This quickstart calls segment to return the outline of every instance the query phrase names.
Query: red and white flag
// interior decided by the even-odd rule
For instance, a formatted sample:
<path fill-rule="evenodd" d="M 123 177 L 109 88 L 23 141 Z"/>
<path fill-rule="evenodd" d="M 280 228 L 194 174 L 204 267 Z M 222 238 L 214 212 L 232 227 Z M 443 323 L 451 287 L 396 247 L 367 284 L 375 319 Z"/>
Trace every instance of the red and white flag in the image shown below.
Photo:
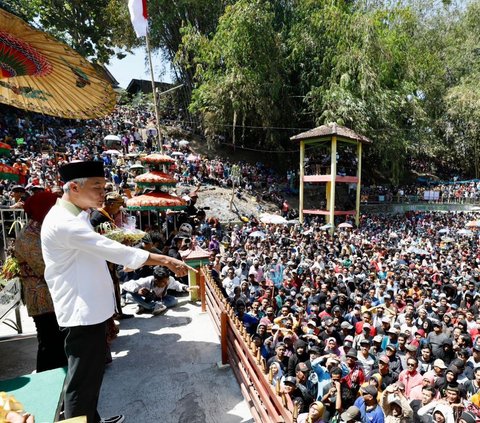
<path fill-rule="evenodd" d="M 147 36 L 148 21 L 147 6 L 147 0 L 129 0 L 128 5 L 132 24 L 137 37 Z"/>

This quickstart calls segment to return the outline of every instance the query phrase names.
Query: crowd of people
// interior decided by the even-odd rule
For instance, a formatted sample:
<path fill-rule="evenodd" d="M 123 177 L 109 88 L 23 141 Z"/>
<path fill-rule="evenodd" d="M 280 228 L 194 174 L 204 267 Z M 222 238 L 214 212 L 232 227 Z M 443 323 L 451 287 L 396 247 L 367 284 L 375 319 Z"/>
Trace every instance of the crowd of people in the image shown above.
<path fill-rule="evenodd" d="M 231 229 L 231 243 L 222 255 L 212 250 L 210 266 L 213 275 L 264 358 L 273 384 L 281 383 L 281 389 L 297 403 L 305 419 L 309 414 L 317 416 L 306 421 L 343 421 L 382 422 L 386 421 L 423 422 L 475 422 L 480 415 L 480 320 L 478 312 L 480 308 L 478 238 L 476 234 L 462 235 L 465 223 L 480 216 L 461 213 L 411 213 L 404 216 L 364 217 L 359 229 L 341 231 L 331 234 L 320 229 L 321 224 L 313 221 L 303 226 L 263 226 L 257 222 Z M 248 236 L 261 230 L 264 236 L 256 237 Z"/>
<path fill-rule="evenodd" d="M 108 268 L 115 294 L 117 319 L 132 317 L 121 312 L 125 300 L 139 304 L 137 312 L 158 315 L 176 304 L 176 294 L 189 290 L 183 278 L 155 265 L 162 261 L 157 256 L 179 259 L 193 245 L 199 245 L 211 254 L 208 267 L 264 358 L 272 385 L 277 386 L 300 407 L 299 423 L 320 421 L 473 423 L 480 417 L 480 260 L 477 233 L 465 229 L 467 223 L 480 217 L 473 213 L 410 213 L 394 216 L 362 216 L 359 228 L 328 232 L 319 218 L 310 218 L 302 225 L 295 223 L 280 225 L 263 224 L 252 215 L 247 223 L 225 224 L 195 207 L 198 183 L 232 186 L 276 200 L 280 213 L 285 211 L 284 193 L 297 175 L 291 171 L 285 179 L 264 165 L 204 158 L 193 153 L 187 144 L 171 138 L 166 153 L 177 159 L 170 169 L 182 188 L 177 191 L 189 201 L 185 213 L 165 214 L 146 229 L 148 233 L 136 247 L 137 268 L 141 262 L 148 264 L 133 272 L 122 272 L 114 263 L 125 264 L 128 249 L 100 255 L 111 263 Z M 27 303 L 40 335 L 38 371 L 68 362 L 70 366 L 84 366 L 69 355 L 50 356 L 42 348 L 51 347 L 58 352 L 66 337 L 79 335 L 73 328 L 63 332 L 59 327 L 75 327 L 105 319 L 110 320 L 116 309 L 112 303 L 100 317 L 58 315 L 64 294 L 51 270 L 46 282 L 44 278 L 45 265 L 40 242 L 41 224 L 60 196 L 84 210 L 95 205 L 93 228 L 100 222 L 119 223 L 126 198 L 138 192 L 132 179 L 143 170 L 137 161 L 138 154 L 151 152 L 155 142 L 151 112 L 120 107 L 106 120 L 68 125 L 52 118 L 7 114 L 0 116 L 0 138 L 13 146 L 13 155 L 2 160 L 17 167 L 21 177 L 18 183 L 4 183 L 4 207 L 25 208 L 30 218 L 17 247 L 18 257 L 30 267 L 24 267 L 22 277 L 28 286 L 41 289 L 43 293 Z M 77 180 L 83 173 L 64 174 L 74 160 L 86 160 L 95 170 L 87 178 L 106 178 L 108 191 L 102 200 L 84 201 L 74 189 L 86 190 Z M 105 346 L 96 351 L 95 359 L 99 373 L 108 359 L 108 346 L 114 337 L 114 324 Z M 42 250 L 55 252 L 47 258 L 47 267 L 55 267 L 56 245 L 64 241 L 51 235 Z M 75 216 L 57 207 L 54 211 L 62 220 L 75 220 L 79 210 L 63 206 Z M 117 154 L 103 141 L 107 134 L 119 135 L 120 141 L 116 146 L 123 154 Z M 90 398 L 89 420 L 98 422 L 95 399 Z M 82 237 L 81 226 L 68 229 L 73 237 Z M 52 217 L 46 219 L 51 232 L 59 231 Z M 73 371 L 69 376 L 74 396 L 77 380 Z M 56 272 L 72 276 L 64 267 Z M 28 254 L 32 245 L 36 245 L 35 254 Z M 71 353 L 82 347 L 74 343 Z M 47 283 L 55 298 L 48 296 Z M 65 305 L 74 311 L 74 302 Z M 55 334 L 54 343 L 47 335 Z M 68 242 L 62 248 L 73 248 Z"/>

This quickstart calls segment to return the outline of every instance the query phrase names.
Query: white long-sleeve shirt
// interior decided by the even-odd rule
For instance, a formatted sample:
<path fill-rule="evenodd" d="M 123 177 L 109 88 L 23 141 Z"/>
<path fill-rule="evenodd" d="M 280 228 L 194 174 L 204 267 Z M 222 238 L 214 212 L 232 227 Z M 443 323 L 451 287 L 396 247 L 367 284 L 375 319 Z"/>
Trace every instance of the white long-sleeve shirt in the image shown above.
<path fill-rule="evenodd" d="M 45 276 L 53 301 L 58 322 L 61 327 L 66 327 L 91 325 L 103 322 L 112 316 L 115 310 L 115 300 L 112 280 L 108 270 L 106 261 L 118 264 L 134 269 L 142 266 L 149 256 L 147 251 L 126 246 L 111 240 L 95 232 L 89 221 L 89 214 L 79 209 L 72 204 L 60 199 L 47 215 L 43 223 L 41 232 L 42 252 L 45 263 Z"/>

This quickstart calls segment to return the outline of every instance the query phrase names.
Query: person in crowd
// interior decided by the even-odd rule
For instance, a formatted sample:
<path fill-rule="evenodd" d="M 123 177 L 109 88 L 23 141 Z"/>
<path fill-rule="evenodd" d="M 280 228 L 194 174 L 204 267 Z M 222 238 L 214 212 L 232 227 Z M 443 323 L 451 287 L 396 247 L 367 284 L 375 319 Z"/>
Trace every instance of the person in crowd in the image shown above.
<path fill-rule="evenodd" d="M 64 194 L 50 210 L 44 220 L 41 231 L 42 252 L 45 263 L 45 278 L 51 294 L 58 322 L 65 334 L 65 350 L 68 360 L 68 370 L 65 383 L 64 409 L 66 418 L 86 415 L 88 423 L 99 423 L 101 419 L 97 411 L 97 404 L 104 372 L 106 351 L 105 333 L 107 320 L 113 315 L 115 310 L 113 284 L 106 266 L 106 261 L 122 265 L 130 269 L 135 269 L 145 264 L 166 266 L 181 277 L 191 268 L 175 258 L 149 253 L 143 250 L 125 246 L 96 233 L 90 223 L 87 211 L 91 208 L 97 208 L 103 206 L 105 180 L 103 163 L 92 161 L 70 162 L 60 168 L 60 176 L 64 183 Z M 112 420 L 116 423 L 122 422 L 125 418 L 121 415 Z"/>
<path fill-rule="evenodd" d="M 361 396 L 356 400 L 354 405 L 360 410 L 362 421 L 366 421 L 374 423 L 384 423 L 385 419 L 385 414 L 381 407 L 378 403 L 377 398 L 378 392 L 376 388 L 372 385 L 368 385 L 360 390 Z"/>
<path fill-rule="evenodd" d="M 56 202 L 58 197 L 54 194 L 47 192 L 39 192 L 28 198 L 25 202 L 24 209 L 30 218 L 16 239 L 15 246 L 15 255 L 19 263 L 23 300 L 26 305 L 28 313 L 34 320 L 37 333 L 38 347 L 36 365 L 36 371 L 40 372 L 68 365 L 64 347 L 65 337 L 58 324 L 51 296 L 44 277 L 45 265 L 42 255 L 40 234 L 43 221 L 46 215 Z"/>
<path fill-rule="evenodd" d="M 189 292 L 190 288 L 171 277 L 168 269 L 158 266 L 154 268 L 153 276 L 137 279 L 133 279 L 122 284 L 122 291 L 126 293 L 127 298 L 138 304 L 139 308 L 136 314 L 142 314 L 148 312 L 154 315 L 158 315 L 163 313 L 169 308 L 176 306 L 179 303 L 176 297 L 167 293 L 168 290 L 180 292 Z"/>
<path fill-rule="evenodd" d="M 382 395 L 381 402 L 381 406 L 385 415 L 385 423 L 410 423 L 413 418 L 413 411 L 409 403 L 402 390 L 398 389 L 398 385 L 389 385 Z"/>

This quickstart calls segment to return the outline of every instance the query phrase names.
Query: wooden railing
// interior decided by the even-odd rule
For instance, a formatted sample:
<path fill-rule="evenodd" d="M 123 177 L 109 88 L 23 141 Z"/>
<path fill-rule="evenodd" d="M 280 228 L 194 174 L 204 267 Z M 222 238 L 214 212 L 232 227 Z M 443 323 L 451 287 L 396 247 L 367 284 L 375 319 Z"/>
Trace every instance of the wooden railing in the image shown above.
<path fill-rule="evenodd" d="M 204 267 L 200 269 L 200 294 L 203 312 L 208 312 L 214 324 L 215 329 L 221 340 L 221 356 L 222 364 L 229 364 L 238 380 L 242 393 L 249 405 L 252 415 L 257 423 L 296 423 L 297 409 L 292 402 L 289 396 L 283 393 L 279 381 L 275 387 L 271 385 L 271 380 L 265 360 L 260 353 L 260 349 L 255 346 L 242 323 L 236 316 L 232 308 L 225 299 L 222 292 L 210 275 L 208 269 Z"/>

